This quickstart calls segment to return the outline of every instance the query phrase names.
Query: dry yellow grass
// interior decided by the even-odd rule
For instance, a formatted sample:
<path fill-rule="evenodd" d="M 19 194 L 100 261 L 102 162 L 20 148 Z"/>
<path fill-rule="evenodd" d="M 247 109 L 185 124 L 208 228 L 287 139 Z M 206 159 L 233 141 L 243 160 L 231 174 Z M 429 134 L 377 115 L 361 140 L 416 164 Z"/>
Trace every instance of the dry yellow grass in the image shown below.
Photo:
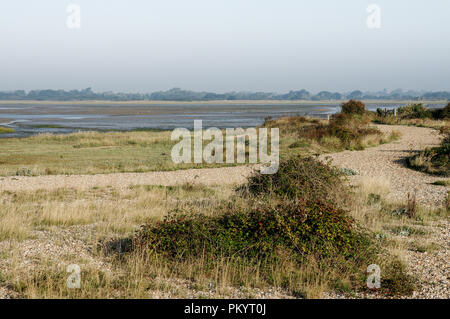
<path fill-rule="evenodd" d="M 188 205 L 193 200 L 204 200 L 212 195 L 217 201 L 227 195 L 229 191 L 223 190 L 218 193 L 214 187 L 209 188 L 201 186 L 187 185 L 168 187 L 138 185 L 129 187 L 120 191 L 111 187 L 99 188 L 95 187 L 88 190 L 80 190 L 73 188 L 61 188 L 54 191 L 39 190 L 30 192 L 26 191 L 12 192 L 6 191 L 0 194 L 0 202 L 2 206 L 0 213 L 1 218 L 0 229 L 0 239 L 24 239 L 32 235 L 33 230 L 37 228 L 43 228 L 55 226 L 60 227 L 69 227 L 75 225 L 95 225 L 96 232 L 99 237 L 114 234 L 125 236 L 129 235 L 141 225 L 150 219 L 162 218 L 168 210 Z"/>
<path fill-rule="evenodd" d="M 359 224 L 374 233 L 382 240 L 384 248 L 388 251 L 391 256 L 394 256 L 406 264 L 407 262 L 406 255 L 411 246 L 411 242 L 398 237 L 391 231 L 399 229 L 411 230 L 413 245 L 420 245 L 427 241 L 427 234 L 420 231 L 416 231 L 416 227 L 425 226 L 436 221 L 449 219 L 449 211 L 443 207 L 424 207 L 419 205 L 415 206 L 415 217 L 408 216 L 408 197 L 402 201 L 394 202 L 386 199 L 391 191 L 391 185 L 389 179 L 382 177 L 364 177 L 359 179 L 355 184 L 355 196 L 349 207 L 351 215 L 357 220 Z"/>
<path fill-rule="evenodd" d="M 69 188 L 59 189 L 55 191 L 13 192 L 4 192 L 0 194 L 1 211 L 0 274 L 19 296 L 27 298 L 107 298 L 192 297 L 194 286 L 197 293 L 193 296 L 261 298 L 261 292 L 270 288 L 273 292 L 271 296 L 290 297 L 282 292 L 286 290 L 297 291 L 306 297 L 319 297 L 329 286 L 323 271 L 312 259 L 300 269 L 289 257 L 272 267 L 273 285 L 268 286 L 259 275 L 264 265 L 243 263 L 238 260 L 223 258 L 212 263 L 208 258 L 178 260 L 170 266 L 162 259 L 155 255 L 142 255 L 136 252 L 124 259 L 118 257 L 114 241 L 129 237 L 143 224 L 149 220 L 161 219 L 171 210 L 188 208 L 199 213 L 212 213 L 221 201 L 228 200 L 233 191 L 232 187 L 205 187 L 186 184 L 178 187 L 165 187 L 138 185 L 120 191 L 110 188 L 95 188 L 85 191 Z M 79 264 L 82 270 L 82 289 L 69 289 L 66 285 L 66 267 L 70 264 Z"/>
<path fill-rule="evenodd" d="M 0 233 L 0 274 L 19 296 L 27 298 L 98 298 L 209 297 L 217 298 L 230 297 L 261 298 L 261 292 L 270 289 L 277 292 L 274 296 L 319 298 L 337 284 L 327 279 L 334 276 L 342 279 L 339 285 L 345 286 L 346 281 L 352 274 L 331 267 L 323 270 L 313 258 L 300 267 L 288 257 L 273 266 L 271 270 L 272 282 L 270 286 L 259 275 L 264 265 L 243 263 L 238 260 L 223 258 L 212 263 L 207 258 L 183 259 L 169 265 L 159 256 L 134 253 L 124 259 L 117 255 L 117 249 L 121 239 L 129 237 L 141 225 L 149 220 L 161 219 L 171 210 L 188 208 L 199 213 L 213 213 L 217 205 L 228 200 L 234 189 L 229 186 L 207 187 L 187 184 L 176 187 L 165 187 L 137 185 L 121 190 L 109 187 L 80 190 L 73 188 L 64 188 L 52 191 L 4 192 L 0 194 L 1 213 Z M 376 232 L 386 232 L 386 226 L 401 225 L 410 225 L 411 221 L 406 218 L 394 218 L 382 212 L 383 206 L 392 204 L 383 203 L 384 195 L 389 192 L 389 185 L 385 180 L 366 179 L 358 186 L 356 200 L 350 204 L 351 213 L 364 226 Z M 69 289 L 66 285 L 66 267 L 71 264 L 79 264 L 82 270 L 82 289 Z M 386 247 L 390 252 L 402 257 L 406 248 L 401 242 L 390 241 Z M 371 194 L 380 194 L 380 202 L 367 202 Z M 246 205 L 245 201 L 238 198 L 234 205 Z"/>

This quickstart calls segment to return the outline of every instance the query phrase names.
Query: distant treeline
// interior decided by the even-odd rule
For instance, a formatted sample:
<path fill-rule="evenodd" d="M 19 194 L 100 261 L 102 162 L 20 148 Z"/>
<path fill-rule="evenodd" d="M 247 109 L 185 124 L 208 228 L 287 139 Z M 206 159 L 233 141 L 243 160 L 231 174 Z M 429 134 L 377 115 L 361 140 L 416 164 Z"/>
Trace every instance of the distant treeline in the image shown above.
<path fill-rule="evenodd" d="M 69 91 L 61 90 L 34 90 L 27 92 L 23 90 L 9 91 L 0 92 L 0 100 L 45 100 L 64 101 L 87 100 L 139 101 L 145 100 L 164 101 L 202 101 L 225 100 L 309 100 L 313 101 L 353 99 L 362 100 L 412 100 L 416 101 L 423 100 L 450 100 L 450 92 L 445 91 L 435 92 L 424 92 L 395 90 L 390 92 L 386 90 L 378 92 L 363 92 L 358 90 L 347 93 L 340 93 L 336 92 L 322 91 L 316 94 L 312 94 L 306 90 L 301 90 L 291 91 L 285 94 L 281 94 L 264 92 L 232 92 L 220 94 L 209 92 L 199 92 L 184 90 L 178 88 L 146 94 L 136 93 L 123 93 L 105 92 L 99 93 L 93 92 L 91 88 L 81 90 L 73 90 Z"/>

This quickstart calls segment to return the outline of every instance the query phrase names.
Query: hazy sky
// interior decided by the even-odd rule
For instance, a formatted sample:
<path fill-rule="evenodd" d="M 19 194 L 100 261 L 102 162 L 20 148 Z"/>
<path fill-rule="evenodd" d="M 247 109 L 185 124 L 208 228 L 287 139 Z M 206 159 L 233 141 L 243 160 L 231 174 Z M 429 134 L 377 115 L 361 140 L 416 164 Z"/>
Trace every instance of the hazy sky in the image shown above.
<path fill-rule="evenodd" d="M 356 89 L 366 90 L 397 89 L 450 90 L 450 1 L 446 0 L 314 0 L 76 0 L 72 1 L 58 0 L 6 0 L 0 2 L 0 90 L 25 89 L 79 89 L 91 86 L 95 91 L 149 92 L 179 87 L 186 89 L 222 92 L 236 90 L 284 92 L 293 89 L 344 91 Z M 368 4 L 378 4 L 381 9 L 381 29 L 369 29 L 366 25 Z M 81 7 L 81 29 L 67 28 L 67 6 L 73 2 Z"/>

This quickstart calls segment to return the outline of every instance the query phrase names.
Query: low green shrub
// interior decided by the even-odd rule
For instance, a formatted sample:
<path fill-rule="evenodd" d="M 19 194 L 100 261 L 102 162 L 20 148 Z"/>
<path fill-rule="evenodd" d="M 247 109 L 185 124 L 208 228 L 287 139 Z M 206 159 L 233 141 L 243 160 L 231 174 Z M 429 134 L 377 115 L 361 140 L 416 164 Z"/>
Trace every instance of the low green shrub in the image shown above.
<path fill-rule="evenodd" d="M 354 100 L 350 100 L 347 102 L 342 104 L 341 107 L 341 113 L 346 114 L 354 114 L 363 115 L 365 112 L 365 105 L 363 102 Z"/>
<path fill-rule="evenodd" d="M 274 195 L 278 197 L 292 199 L 301 199 L 326 201 L 335 203 L 340 202 L 348 195 L 347 187 L 344 186 L 342 178 L 343 172 L 322 162 L 315 158 L 295 156 L 280 162 L 279 169 L 276 174 L 262 174 L 257 171 L 248 179 L 247 188 L 252 195 L 261 196 Z"/>
<path fill-rule="evenodd" d="M 432 184 L 436 186 L 443 186 L 447 187 L 450 186 L 450 180 L 439 180 L 432 183 Z"/>
<path fill-rule="evenodd" d="M 411 119 L 416 118 L 422 119 L 427 118 L 433 118 L 433 113 L 427 108 L 421 104 L 412 104 L 414 105 L 403 106 L 405 107 L 400 107 L 397 109 L 398 115 L 398 117 Z"/>
<path fill-rule="evenodd" d="M 355 170 L 347 168 L 340 168 L 340 171 L 346 176 L 354 176 L 359 174 L 355 171 Z"/>
<path fill-rule="evenodd" d="M 450 103 L 448 103 L 446 107 L 440 109 L 436 109 L 432 110 L 433 114 L 433 118 L 436 119 L 450 119 Z"/>
<path fill-rule="evenodd" d="M 394 111 L 392 110 L 386 111 L 379 108 L 374 115 L 375 116 L 374 120 L 379 123 L 386 124 L 397 124 L 403 122 L 401 121 L 419 119 L 423 120 L 427 119 L 436 120 L 450 120 L 450 102 L 443 108 L 430 109 L 420 104 L 413 104 L 404 106 L 397 108 L 397 116 L 394 116 Z"/>
<path fill-rule="evenodd" d="M 340 149 L 364 149 L 363 138 L 370 135 L 381 135 L 381 132 L 375 127 L 370 126 L 372 119 L 370 115 L 366 112 L 364 102 L 350 100 L 349 102 L 342 104 L 342 112 L 334 115 L 328 123 L 315 126 L 305 126 L 301 128 L 301 134 L 309 138 L 319 141 L 319 143 L 327 141 L 327 139 L 331 137 L 338 138 L 340 141 Z"/>
<path fill-rule="evenodd" d="M 381 133 L 376 127 L 370 126 L 374 116 L 369 112 L 365 110 L 364 102 L 351 100 L 342 104 L 342 109 L 341 113 L 333 115 L 329 121 L 315 119 L 299 116 L 287 117 L 275 120 L 270 118 L 265 119 L 264 127 L 270 128 L 275 127 L 279 128 L 281 136 L 290 136 L 299 140 L 291 144 L 287 148 L 292 149 L 299 147 L 303 143 L 307 143 L 311 141 L 317 142 L 323 148 L 327 150 L 336 151 L 347 149 L 351 150 L 364 148 L 364 138 L 371 135 L 381 135 Z"/>
<path fill-rule="evenodd" d="M 441 129 L 441 133 L 445 136 L 440 146 L 432 148 L 428 148 L 411 157 L 407 159 L 408 166 L 414 169 L 422 171 L 430 174 L 446 176 L 446 177 L 450 176 L 450 129 L 447 127 Z"/>
<path fill-rule="evenodd" d="M 249 259 L 271 258 L 276 257 L 277 251 L 288 251 L 300 261 L 302 257 L 313 254 L 323 258 L 337 253 L 344 258 L 350 258 L 356 256 L 359 248 L 369 243 L 368 239 L 353 227 L 354 221 L 344 210 L 335 208 L 331 205 L 318 200 L 314 201 L 299 200 L 275 205 L 262 205 L 248 211 L 233 211 L 224 213 L 217 216 L 209 216 L 201 214 L 177 214 L 167 217 L 163 222 L 145 225 L 134 239 L 134 245 L 138 247 L 145 247 L 169 257 L 179 258 L 189 256 L 199 256 L 203 254 L 215 256 L 238 256 Z"/>
<path fill-rule="evenodd" d="M 14 133 L 16 131 L 13 128 L 0 126 L 0 134 Z"/>
<path fill-rule="evenodd" d="M 407 274 L 406 268 L 404 264 L 395 258 L 393 261 L 387 264 L 386 268 L 383 272 L 381 278 L 381 291 L 386 295 L 390 296 L 394 296 L 411 295 L 415 288 L 415 281 L 413 277 Z"/>

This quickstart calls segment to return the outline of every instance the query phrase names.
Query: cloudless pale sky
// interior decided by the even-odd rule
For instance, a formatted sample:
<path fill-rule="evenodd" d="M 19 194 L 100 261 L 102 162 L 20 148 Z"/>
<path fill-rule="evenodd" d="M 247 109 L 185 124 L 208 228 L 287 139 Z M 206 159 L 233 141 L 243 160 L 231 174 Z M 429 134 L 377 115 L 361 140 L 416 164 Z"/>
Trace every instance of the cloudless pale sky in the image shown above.
<path fill-rule="evenodd" d="M 96 91 L 149 92 L 179 87 L 186 89 L 222 92 L 235 90 L 284 92 L 304 88 L 314 92 L 321 90 L 335 91 L 397 89 L 450 90 L 450 1 L 446 0 L 308 0 L 72 0 L 16 0 L 0 2 L 0 91 L 19 89 L 78 89 L 91 87 Z M 71 2 L 81 7 L 81 29 L 69 29 L 66 25 L 68 14 L 65 9 Z M 369 29 L 366 24 L 368 4 L 378 4 L 381 9 L 381 29 Z"/>

